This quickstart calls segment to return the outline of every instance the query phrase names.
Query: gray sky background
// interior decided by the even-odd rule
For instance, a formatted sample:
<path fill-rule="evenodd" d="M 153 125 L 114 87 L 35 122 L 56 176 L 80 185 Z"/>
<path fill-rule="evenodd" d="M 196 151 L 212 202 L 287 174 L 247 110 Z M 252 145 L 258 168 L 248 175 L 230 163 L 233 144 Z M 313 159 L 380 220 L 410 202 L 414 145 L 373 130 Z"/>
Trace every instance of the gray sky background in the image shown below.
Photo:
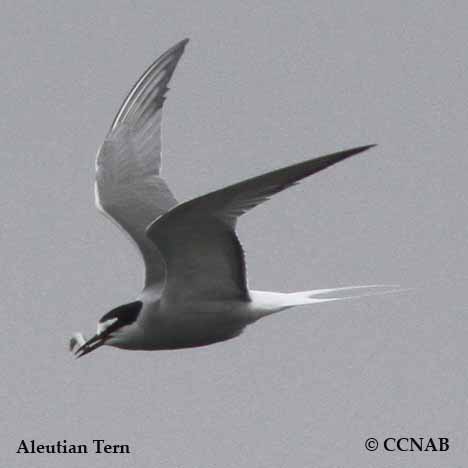
<path fill-rule="evenodd" d="M 311 2 L 143 1 L 61 2 L 5 1 L 2 6 L 0 34 L 1 68 L 0 81 L 1 227 L 2 357 L 0 456 L 2 467 L 79 467 L 258 468 L 288 467 L 459 468 L 468 460 L 467 369 L 468 196 L 467 27 L 468 6 L 462 1 L 425 2 L 317 1 Z M 76 362 L 66 350 L 71 331 L 93 332 L 98 318 L 113 307 L 133 299 L 142 285 L 143 269 L 133 247 L 118 230 L 95 210 L 93 196 L 94 156 L 123 97 L 146 66 L 168 47 L 186 36 L 192 39 L 173 79 L 164 117 L 164 173 L 180 201 L 276 167 L 356 145 L 380 143 L 376 149 L 339 165 L 278 196 L 242 219 L 239 231 L 247 253 L 250 286 L 259 289 L 288 291 L 364 283 L 392 282 L 418 288 L 409 294 L 295 309 L 264 320 L 233 341 L 195 350 L 145 353 L 104 349 Z M 34 439 L 39 443 L 89 443 L 96 438 L 131 445 L 132 455 L 15 455 L 20 439 Z M 449 453 L 367 453 L 363 442 L 370 436 L 451 437 Z"/>

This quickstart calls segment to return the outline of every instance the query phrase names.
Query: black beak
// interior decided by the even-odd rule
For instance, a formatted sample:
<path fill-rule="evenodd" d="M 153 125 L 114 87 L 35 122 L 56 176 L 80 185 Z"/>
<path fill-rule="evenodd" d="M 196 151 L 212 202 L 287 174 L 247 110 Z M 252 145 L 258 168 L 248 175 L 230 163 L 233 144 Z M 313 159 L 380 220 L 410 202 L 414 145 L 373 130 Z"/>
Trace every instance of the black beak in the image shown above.
<path fill-rule="evenodd" d="M 76 350 L 75 355 L 77 359 L 100 347 L 105 344 L 105 342 L 106 336 L 96 334 Z"/>

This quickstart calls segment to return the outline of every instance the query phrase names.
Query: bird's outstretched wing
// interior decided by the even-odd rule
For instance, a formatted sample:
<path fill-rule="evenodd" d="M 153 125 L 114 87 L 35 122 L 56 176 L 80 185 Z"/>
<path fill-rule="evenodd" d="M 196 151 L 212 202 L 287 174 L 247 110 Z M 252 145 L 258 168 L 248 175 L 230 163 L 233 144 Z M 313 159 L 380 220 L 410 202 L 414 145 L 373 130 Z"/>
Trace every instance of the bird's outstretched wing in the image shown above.
<path fill-rule="evenodd" d="M 164 180 L 160 177 L 161 159 L 161 129 L 162 109 L 169 82 L 188 41 L 186 38 L 171 48 L 158 58 L 145 72 L 134 86 L 123 103 L 113 122 L 104 142 L 97 155 L 96 164 L 96 182 L 95 187 L 96 207 L 118 224 L 134 240 L 142 255 L 146 269 L 145 285 L 163 284 L 165 276 L 165 267 L 157 248 L 145 235 L 145 229 L 153 220 L 178 204 Z"/>
<path fill-rule="evenodd" d="M 264 174 L 207 194 L 176 206 L 151 224 L 147 231 L 147 235 L 158 247 L 167 265 L 167 274 L 163 297 L 170 302 L 201 300 L 249 300 L 243 251 L 235 232 L 236 222 L 238 217 L 275 194 L 293 185 L 302 179 L 347 158 L 371 148 L 372 145 L 346 150 L 303 162 Z"/>

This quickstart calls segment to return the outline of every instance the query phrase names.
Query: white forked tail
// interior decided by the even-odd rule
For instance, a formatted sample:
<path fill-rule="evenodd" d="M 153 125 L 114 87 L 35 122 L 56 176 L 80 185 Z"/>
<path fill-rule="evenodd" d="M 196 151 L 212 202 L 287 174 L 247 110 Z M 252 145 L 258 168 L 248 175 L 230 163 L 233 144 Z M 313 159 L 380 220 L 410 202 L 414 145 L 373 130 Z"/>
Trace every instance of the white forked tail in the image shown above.
<path fill-rule="evenodd" d="M 280 311 L 289 308 L 297 306 L 344 300 L 353 299 L 377 295 L 382 295 L 401 292 L 410 290 L 406 288 L 402 288 L 397 285 L 382 285 L 365 285 L 344 287 L 321 289 L 288 293 L 281 293 L 262 291 L 250 291 L 252 300 L 251 308 L 257 319 Z"/>

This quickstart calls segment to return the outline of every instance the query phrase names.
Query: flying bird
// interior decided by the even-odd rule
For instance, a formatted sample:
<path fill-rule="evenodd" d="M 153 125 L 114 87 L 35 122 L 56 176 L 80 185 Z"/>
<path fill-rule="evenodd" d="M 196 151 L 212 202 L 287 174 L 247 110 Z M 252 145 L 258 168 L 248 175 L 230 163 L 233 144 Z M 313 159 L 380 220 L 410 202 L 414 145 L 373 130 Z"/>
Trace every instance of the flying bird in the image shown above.
<path fill-rule="evenodd" d="M 70 350 L 80 357 L 104 345 L 131 350 L 154 350 L 198 347 L 230 339 L 239 335 L 245 327 L 268 315 L 296 306 L 326 302 L 388 291 L 387 287 L 379 285 L 357 286 L 286 293 L 253 290 L 248 287 L 243 247 L 236 234 L 236 223 L 240 216 L 277 193 L 330 166 L 369 149 L 374 145 L 362 146 L 311 159 L 252 178 L 179 204 L 161 174 L 161 128 L 162 110 L 170 80 L 188 42 L 184 39 L 162 54 L 144 73 L 133 87 L 121 106 L 97 155 L 96 164 L 95 199 L 97 208 L 124 230 L 137 246 L 143 259 L 146 271 L 144 288 L 135 299 L 108 312 L 98 321 L 96 334 L 87 341 L 81 333 L 75 333 L 70 340 Z"/>

